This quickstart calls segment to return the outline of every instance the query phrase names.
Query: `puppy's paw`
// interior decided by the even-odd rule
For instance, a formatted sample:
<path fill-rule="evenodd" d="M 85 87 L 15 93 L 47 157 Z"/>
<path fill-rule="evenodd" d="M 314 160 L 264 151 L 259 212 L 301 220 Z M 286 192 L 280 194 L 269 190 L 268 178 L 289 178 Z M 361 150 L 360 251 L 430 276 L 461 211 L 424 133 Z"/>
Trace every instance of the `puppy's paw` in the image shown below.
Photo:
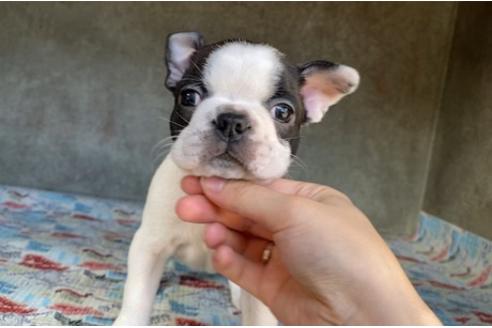
<path fill-rule="evenodd" d="M 135 316 L 127 315 L 120 313 L 116 319 L 113 323 L 113 326 L 145 326 L 149 323 L 145 320 L 140 320 Z"/>

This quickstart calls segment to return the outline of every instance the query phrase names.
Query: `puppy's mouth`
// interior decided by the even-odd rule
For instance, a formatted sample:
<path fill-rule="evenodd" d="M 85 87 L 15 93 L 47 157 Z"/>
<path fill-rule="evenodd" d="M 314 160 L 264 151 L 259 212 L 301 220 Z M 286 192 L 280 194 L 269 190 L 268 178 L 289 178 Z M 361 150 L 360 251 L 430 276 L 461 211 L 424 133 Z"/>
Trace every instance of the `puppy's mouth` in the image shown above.
<path fill-rule="evenodd" d="M 241 159 L 240 159 L 229 150 L 226 149 L 225 151 L 218 155 L 212 158 L 211 161 L 215 163 L 213 164 L 218 164 L 219 166 L 224 167 L 238 166 L 242 168 L 246 171 L 246 167 Z"/>

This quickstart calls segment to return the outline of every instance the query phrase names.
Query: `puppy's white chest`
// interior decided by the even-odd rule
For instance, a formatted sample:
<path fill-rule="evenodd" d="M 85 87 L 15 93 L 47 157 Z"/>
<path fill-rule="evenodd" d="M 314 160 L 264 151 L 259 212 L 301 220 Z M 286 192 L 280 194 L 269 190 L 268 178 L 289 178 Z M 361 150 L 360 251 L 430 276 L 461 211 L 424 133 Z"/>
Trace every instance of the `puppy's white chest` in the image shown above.
<path fill-rule="evenodd" d="M 143 325 L 148 324 L 152 311 L 152 304 L 167 260 L 173 256 L 192 269 L 198 271 L 214 272 L 211 259 L 211 254 L 202 241 L 204 225 L 186 223 L 178 218 L 175 212 L 175 205 L 177 200 L 184 195 L 180 187 L 181 178 L 190 173 L 178 168 L 170 158 L 166 158 L 155 173 L 150 186 L 140 228 L 136 232 L 129 250 L 129 265 L 122 309 L 115 323 L 117 325 Z M 272 314 L 263 304 L 246 293 L 241 297 L 242 301 L 237 300 L 237 292 L 233 304 L 241 303 L 243 311 L 243 323 L 252 324 L 259 320 L 263 323 L 271 323 L 263 318 L 262 313 Z"/>
<path fill-rule="evenodd" d="M 183 221 L 178 218 L 175 212 L 175 205 L 178 199 L 185 195 L 180 187 L 181 179 L 189 173 L 176 166 L 170 157 L 167 157 L 161 164 L 152 180 L 144 210 L 143 217 L 139 233 L 145 236 L 158 252 L 161 247 L 167 248 L 167 252 L 179 259 L 182 262 L 193 269 L 200 271 L 205 270 L 213 273 L 209 251 L 206 247 L 202 240 L 204 227 L 200 225 L 188 223 Z"/>

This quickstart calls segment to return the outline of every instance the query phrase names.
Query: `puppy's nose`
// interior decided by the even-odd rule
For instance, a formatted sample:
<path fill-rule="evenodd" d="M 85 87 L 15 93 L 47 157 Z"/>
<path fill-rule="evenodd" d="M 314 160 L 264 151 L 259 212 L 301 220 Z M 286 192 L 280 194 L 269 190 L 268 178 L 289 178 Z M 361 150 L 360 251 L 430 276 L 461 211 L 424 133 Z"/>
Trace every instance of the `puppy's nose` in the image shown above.
<path fill-rule="evenodd" d="M 240 140 L 243 135 L 251 128 L 249 121 L 246 116 L 242 114 L 232 113 L 223 113 L 218 116 L 214 122 L 216 132 L 220 139 L 226 142 L 232 142 Z"/>

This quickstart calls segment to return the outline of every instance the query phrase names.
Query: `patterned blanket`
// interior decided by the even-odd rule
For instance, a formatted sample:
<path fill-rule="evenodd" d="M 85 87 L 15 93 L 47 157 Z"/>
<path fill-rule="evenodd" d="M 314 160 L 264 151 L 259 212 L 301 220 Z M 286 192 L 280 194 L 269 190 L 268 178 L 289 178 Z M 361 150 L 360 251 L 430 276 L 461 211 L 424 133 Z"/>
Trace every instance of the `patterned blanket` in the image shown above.
<path fill-rule="evenodd" d="M 0 325 L 110 325 L 119 311 L 126 270 L 126 255 L 131 238 L 139 223 L 142 208 L 140 204 L 5 186 L 0 186 Z M 418 231 L 410 238 L 390 238 L 389 242 L 422 297 L 446 324 L 492 324 L 492 243 L 422 212 Z M 239 323 L 239 312 L 231 304 L 227 281 L 221 276 L 193 272 L 173 259 L 169 264 L 160 284 L 151 323 L 162 325 L 235 325 Z"/>

